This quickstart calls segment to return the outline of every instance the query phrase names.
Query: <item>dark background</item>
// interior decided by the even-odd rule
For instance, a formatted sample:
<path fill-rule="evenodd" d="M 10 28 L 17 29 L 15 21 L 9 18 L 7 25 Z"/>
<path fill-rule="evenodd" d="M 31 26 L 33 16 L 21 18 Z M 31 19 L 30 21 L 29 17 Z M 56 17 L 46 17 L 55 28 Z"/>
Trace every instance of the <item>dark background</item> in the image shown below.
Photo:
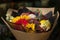
<path fill-rule="evenodd" d="M 45 3 L 41 3 L 41 0 L 0 0 L 0 17 L 5 15 L 8 8 L 12 8 L 17 9 L 19 5 L 19 3 L 26 6 L 31 7 L 55 7 L 55 14 L 57 10 L 58 11 L 59 11 L 60 14 L 60 0 L 50 0 L 46 3 L 48 4 L 42 5 Z M 10 31 L 2 21 L 0 18 L 0 25 L 1 23 L 0 28 L 0 40 L 15 40 L 15 39 L 11 32 Z M 53 31 L 48 39 L 49 40 L 60 40 L 60 29 L 59 24 L 60 22 L 59 21 L 60 19 L 58 19 L 57 25 L 55 27 Z M 1 5 L 6 5 L 2 7 L 1 6 Z M 12 6 L 12 4 L 13 4 L 13 5 Z M 1 14 L 2 13 L 4 14 Z M 2 26 L 3 25 L 5 26 Z"/>

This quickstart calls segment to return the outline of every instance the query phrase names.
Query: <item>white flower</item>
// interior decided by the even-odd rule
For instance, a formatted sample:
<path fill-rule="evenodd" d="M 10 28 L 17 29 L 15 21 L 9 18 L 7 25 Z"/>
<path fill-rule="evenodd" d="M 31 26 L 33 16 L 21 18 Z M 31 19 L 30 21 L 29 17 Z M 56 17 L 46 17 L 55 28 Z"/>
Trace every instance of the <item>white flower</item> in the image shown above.
<path fill-rule="evenodd" d="M 32 14 L 30 14 L 29 17 L 32 18 L 36 18 L 36 15 Z"/>

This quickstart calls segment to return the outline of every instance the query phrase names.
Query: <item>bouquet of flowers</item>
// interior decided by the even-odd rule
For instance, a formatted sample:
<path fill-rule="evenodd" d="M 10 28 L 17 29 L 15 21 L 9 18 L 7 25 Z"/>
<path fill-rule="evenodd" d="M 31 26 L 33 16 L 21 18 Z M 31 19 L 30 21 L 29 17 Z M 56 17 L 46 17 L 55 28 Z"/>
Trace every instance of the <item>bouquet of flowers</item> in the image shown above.
<path fill-rule="evenodd" d="M 6 20 L 12 24 L 13 26 L 12 27 L 13 29 L 22 31 L 27 32 L 45 32 L 49 31 L 51 27 L 51 23 L 50 20 L 49 20 L 52 15 L 52 11 L 51 10 L 48 14 L 44 15 L 43 15 L 41 10 L 37 9 L 34 11 L 32 11 L 26 8 L 21 8 L 23 9 L 19 9 L 19 11 L 17 13 L 13 11 L 12 14 L 6 14 Z M 9 17 L 9 15 L 10 15 L 10 16 Z"/>

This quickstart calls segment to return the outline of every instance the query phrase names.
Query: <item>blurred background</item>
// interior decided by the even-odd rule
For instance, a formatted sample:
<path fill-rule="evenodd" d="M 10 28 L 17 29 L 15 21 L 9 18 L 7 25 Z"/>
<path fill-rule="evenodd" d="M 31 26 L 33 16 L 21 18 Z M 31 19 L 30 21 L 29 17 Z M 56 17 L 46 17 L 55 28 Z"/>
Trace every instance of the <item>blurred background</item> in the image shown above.
<path fill-rule="evenodd" d="M 0 17 L 5 15 L 7 11 L 7 9 L 11 8 L 15 9 L 19 9 L 17 8 L 22 5 L 28 7 L 40 7 L 38 8 L 43 7 L 55 7 L 55 14 L 57 10 L 58 11 L 59 11 L 60 14 L 60 0 L 0 0 Z M 15 38 L 7 27 L 0 18 L 0 40 L 17 40 Z M 58 20 L 57 24 L 53 31 L 48 39 L 49 40 L 60 40 L 60 33 L 59 20 Z"/>

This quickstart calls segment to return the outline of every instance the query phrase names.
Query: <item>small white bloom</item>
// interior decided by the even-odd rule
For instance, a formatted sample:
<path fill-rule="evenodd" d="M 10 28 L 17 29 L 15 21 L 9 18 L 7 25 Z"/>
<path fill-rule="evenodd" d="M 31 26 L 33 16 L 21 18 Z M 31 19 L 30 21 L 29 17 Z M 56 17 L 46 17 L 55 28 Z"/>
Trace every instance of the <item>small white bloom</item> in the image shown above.
<path fill-rule="evenodd" d="M 36 18 L 36 15 L 32 14 L 30 14 L 29 17 L 32 18 Z"/>

